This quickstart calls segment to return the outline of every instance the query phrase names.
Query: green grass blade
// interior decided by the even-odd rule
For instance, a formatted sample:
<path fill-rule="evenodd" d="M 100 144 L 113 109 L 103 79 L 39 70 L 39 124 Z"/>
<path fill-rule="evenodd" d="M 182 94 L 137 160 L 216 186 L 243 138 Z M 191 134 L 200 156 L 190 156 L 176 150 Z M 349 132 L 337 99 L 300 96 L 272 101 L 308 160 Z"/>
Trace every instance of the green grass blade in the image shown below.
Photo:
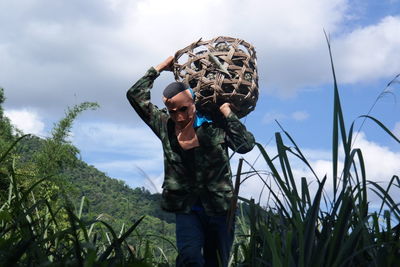
<path fill-rule="evenodd" d="M 306 223 L 305 228 L 305 236 L 304 241 L 305 239 L 304 250 L 305 255 L 304 258 L 304 266 L 310 266 L 312 261 L 311 256 L 313 252 L 315 245 L 315 235 L 318 216 L 318 213 L 320 209 L 320 203 L 324 185 L 326 180 L 326 175 L 319 185 L 312 207 L 308 210 L 307 215 L 305 222 Z"/>
<path fill-rule="evenodd" d="M 362 117 L 370 119 L 377 124 L 397 142 L 400 143 L 400 139 L 395 136 L 385 125 L 375 118 L 371 116 L 363 115 L 359 117 Z"/>
<path fill-rule="evenodd" d="M 286 183 L 285 182 L 281 177 L 279 173 L 275 167 L 272 161 L 261 144 L 257 143 L 256 144 L 256 145 L 259 149 L 261 153 L 271 171 L 272 175 L 276 182 L 279 187 L 280 187 L 284 194 L 285 199 L 288 199 L 292 194 L 288 188 Z M 292 212 L 294 212 L 293 208 L 296 207 L 291 205 Z M 266 184 L 264 180 L 263 182 L 267 187 L 267 182 Z M 277 201 L 278 199 L 278 198 L 275 193 L 274 196 L 275 194 Z M 272 193 L 273 190 L 270 189 Z M 289 202 L 293 202 L 291 201 L 289 200 Z"/>
<path fill-rule="evenodd" d="M 241 171 L 242 173 L 243 158 L 240 158 L 239 160 L 238 167 L 236 175 L 234 190 L 232 199 L 231 200 L 230 207 L 227 214 L 227 222 L 228 228 L 226 229 L 231 229 L 235 215 L 239 192 L 240 183 Z"/>
<path fill-rule="evenodd" d="M 349 146 L 347 145 L 346 134 L 342 109 L 340 99 L 336 76 L 333 60 L 332 52 L 329 39 L 326 33 L 324 31 L 327 43 L 330 59 L 331 68 L 333 77 L 334 85 L 334 104 L 333 119 L 332 150 L 333 172 L 334 200 L 336 197 L 338 182 L 337 180 L 338 176 L 338 163 L 339 135 L 339 131 L 342 138 L 343 145 L 345 150 L 345 154 L 348 155 L 349 153 Z"/>
<path fill-rule="evenodd" d="M 335 222 L 335 227 L 332 234 L 332 240 L 327 257 L 327 261 L 326 264 L 330 266 L 336 261 L 337 253 L 337 249 L 341 247 L 344 239 L 346 237 L 348 229 L 348 225 L 350 221 L 350 218 L 352 214 L 353 204 L 352 200 L 350 196 L 350 190 L 346 190 L 343 195 L 342 203 L 340 209 L 339 213 L 337 217 L 337 222 Z"/>
<path fill-rule="evenodd" d="M 279 158 L 281 165 L 282 171 L 285 177 L 286 182 L 287 186 L 291 185 L 291 190 L 293 193 L 289 195 L 287 195 L 288 197 L 291 201 L 293 206 L 295 207 L 298 205 L 299 195 L 297 189 L 297 188 L 291 168 L 289 160 L 286 152 L 287 148 L 283 143 L 282 137 L 281 137 L 280 133 L 275 133 L 276 139 Z M 300 207 L 301 209 L 301 204 Z"/>
<path fill-rule="evenodd" d="M 297 157 L 304 163 L 307 165 L 307 166 L 311 171 L 316 179 L 319 180 L 319 179 L 315 172 L 306 158 L 294 140 L 288 132 L 284 130 L 284 129 L 281 124 L 277 121 L 276 122 L 281 129 L 293 145 L 297 153 L 293 152 L 289 147 L 288 150 L 290 152 Z"/>
<path fill-rule="evenodd" d="M 3 153 L 2 154 L 0 157 L 0 162 L 3 162 L 5 158 L 9 155 L 10 152 L 17 144 L 19 142 L 24 138 L 28 136 L 30 136 L 30 134 L 25 134 L 27 135 L 24 135 L 20 137 L 10 145 L 10 147 Z"/>
<path fill-rule="evenodd" d="M 85 203 L 85 196 L 82 196 L 79 210 L 78 214 L 78 218 L 80 219 L 82 215 L 84 203 Z"/>
<path fill-rule="evenodd" d="M 304 206 L 311 206 L 311 202 L 310 193 L 309 193 L 307 181 L 305 177 L 302 177 L 301 181 L 302 195 L 302 201 Z"/>
<path fill-rule="evenodd" d="M 266 231 L 265 234 L 269 249 L 271 250 L 272 256 L 272 266 L 277 267 L 282 267 L 281 256 L 276 249 L 281 248 L 276 242 L 275 234 L 268 231 Z"/>
<path fill-rule="evenodd" d="M 375 187 L 370 189 L 381 198 L 382 202 L 382 208 L 384 203 L 385 204 L 388 205 L 389 209 L 390 209 L 395 212 L 394 213 L 394 214 L 397 218 L 397 220 L 400 220 L 400 212 L 398 204 L 395 202 L 388 192 L 388 190 L 384 190 L 380 185 L 375 182 L 371 181 L 367 181 Z M 381 210 L 380 209 L 379 216 L 381 212 Z"/>
<path fill-rule="evenodd" d="M 99 260 L 100 262 L 105 261 L 112 251 L 112 250 L 120 248 L 120 246 L 125 239 L 131 234 L 145 217 L 146 216 L 143 216 L 131 226 L 120 238 L 117 238 L 116 234 L 108 224 L 102 221 L 101 222 L 108 227 L 110 231 L 113 235 L 114 239 L 111 244 L 111 245 L 107 247 L 107 248 L 104 252 L 99 258 Z"/>

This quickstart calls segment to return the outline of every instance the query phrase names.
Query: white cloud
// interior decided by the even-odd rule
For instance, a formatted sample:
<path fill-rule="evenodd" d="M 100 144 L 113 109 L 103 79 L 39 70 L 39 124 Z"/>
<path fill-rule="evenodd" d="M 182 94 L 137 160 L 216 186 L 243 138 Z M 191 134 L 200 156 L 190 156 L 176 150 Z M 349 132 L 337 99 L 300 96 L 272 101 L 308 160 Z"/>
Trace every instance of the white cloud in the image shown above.
<path fill-rule="evenodd" d="M 364 133 L 360 133 L 358 138 L 355 143 L 353 147 L 357 147 L 362 150 L 367 172 L 368 177 L 372 180 L 377 181 L 382 181 L 386 182 L 391 179 L 393 175 L 400 175 L 400 153 L 391 151 L 390 148 L 383 146 L 371 141 L 368 141 Z"/>
<path fill-rule="evenodd" d="M 279 112 L 274 111 L 270 111 L 265 114 L 262 120 L 263 125 L 264 124 L 268 124 L 274 122 L 276 120 L 281 121 L 287 118 L 287 115 L 284 114 Z"/>
<path fill-rule="evenodd" d="M 73 136 L 74 134 L 73 142 L 79 147 L 88 151 L 99 153 L 111 153 L 130 154 L 142 157 L 153 155 L 155 151 L 161 151 L 161 142 L 148 127 L 130 127 L 122 124 L 108 123 L 83 122 L 77 124 L 73 129 Z"/>
<path fill-rule="evenodd" d="M 255 45 L 259 56 L 260 77 L 271 85 L 262 88 L 285 87 L 279 92 L 283 94 L 309 83 L 310 79 L 315 85 L 315 71 L 320 69 L 320 64 L 304 64 L 320 58 L 319 47 L 324 47 L 322 31 L 324 27 L 334 32 L 343 21 L 347 6 L 347 0 L 308 0 L 272 1 L 252 0 L 248 1 L 208 0 L 199 1 L 189 0 L 147 0 L 133 1 L 111 0 L 100 2 L 92 2 L 71 1 L 60 3 L 49 3 L 43 0 L 23 1 L 18 4 L 0 3 L 0 21 L 4 21 L 1 32 L 0 53 L 4 63 L 0 66 L 0 79 L 6 90 L 10 90 L 9 101 L 23 106 L 29 102 L 48 108 L 64 106 L 75 100 L 74 95 L 84 99 L 92 99 L 111 109 L 117 107 L 120 95 L 109 87 L 121 89 L 140 75 L 149 67 L 158 63 L 169 55 L 202 37 L 206 39 L 221 35 L 228 35 L 245 39 Z M 109 117 L 116 112 L 108 112 Z"/>
<path fill-rule="evenodd" d="M 384 18 L 377 24 L 357 29 L 352 32 L 337 39 L 332 42 L 334 57 L 336 63 L 339 81 L 344 82 L 351 83 L 363 81 L 365 82 L 384 77 L 391 77 L 400 72 L 400 17 L 389 16 Z"/>
<path fill-rule="evenodd" d="M 67 105 L 78 98 L 98 101 L 108 110 L 117 111 L 104 113 L 111 117 L 118 112 L 120 93 L 109 88 L 124 88 L 148 68 L 201 37 L 206 39 L 221 35 L 228 35 L 244 39 L 255 45 L 258 56 L 261 90 L 284 96 L 292 95 L 300 90 L 331 81 L 328 56 L 323 34 L 323 28 L 334 36 L 332 43 L 338 70 L 342 69 L 340 80 L 351 82 L 389 76 L 399 65 L 400 59 L 396 49 L 399 45 L 399 17 L 388 17 L 379 24 L 357 29 L 352 32 L 345 25 L 353 10 L 348 0 L 300 0 L 272 1 L 252 0 L 246 1 L 232 0 L 204 1 L 184 0 L 146 0 L 134 1 L 110 0 L 99 2 L 70 1 L 61 3 L 50 3 L 41 0 L 33 1 L 20 0 L 18 4 L 0 3 L 0 21 L 4 21 L 1 32 L 0 53 L 3 63 L 0 67 L 0 79 L 6 90 L 11 90 L 8 96 L 10 103 L 24 105 L 30 102 L 48 109 Z"/>
<path fill-rule="evenodd" d="M 15 110 L 11 109 L 12 110 L 5 110 L 5 116 L 9 118 L 12 124 L 18 128 L 20 130 L 27 134 L 32 134 L 36 135 L 41 136 L 45 135 L 44 129 L 45 125 L 37 111 L 26 109 Z"/>
<path fill-rule="evenodd" d="M 300 150 L 302 151 L 302 152 L 308 160 L 314 161 L 321 160 L 330 160 L 332 156 L 332 154 L 331 152 L 326 150 L 310 149 L 305 148 Z"/>
<path fill-rule="evenodd" d="M 309 113 L 308 113 L 305 111 L 295 111 L 297 112 L 293 112 L 291 115 L 292 118 L 297 121 L 303 121 L 309 118 Z"/>
<path fill-rule="evenodd" d="M 314 85 L 329 78 L 329 69 L 326 46 L 324 42 L 323 28 L 335 33 L 344 21 L 348 7 L 347 0 L 337 0 L 265 1 L 259 0 L 241 1 L 237 0 L 233 1 L 224 0 L 216 1 L 191 1 L 175 0 L 167 4 L 161 0 L 139 1 L 135 15 L 127 19 L 126 29 L 137 34 L 129 36 L 133 42 L 142 48 L 143 53 L 139 57 L 146 55 L 145 62 L 157 63 L 167 55 L 171 54 L 197 40 L 201 37 L 206 40 L 221 35 L 236 37 L 243 39 L 253 44 L 257 50 L 261 88 L 279 95 L 290 95 L 303 86 Z M 158 32 L 149 38 L 137 38 L 137 36 L 148 36 L 149 32 Z"/>
<path fill-rule="evenodd" d="M 162 0 L 144 0 L 136 1 L 108 0 L 100 3 L 73 1 L 49 4 L 45 1 L 24 1 L 20 4 L 0 3 L 0 19 L 7 21 L 1 31 L 0 53 L 3 63 L 0 67 L 0 80 L 7 91 L 10 103 L 22 106 L 30 102 L 48 109 L 67 105 L 78 98 L 99 101 L 108 112 L 103 112 L 109 117 L 121 112 L 126 119 L 128 112 L 118 110 L 122 90 L 142 74 L 149 67 L 158 63 L 166 57 L 201 37 L 208 39 L 222 34 L 244 39 L 255 45 L 258 57 L 261 90 L 281 96 L 290 96 L 301 90 L 331 81 L 328 56 L 323 33 L 323 28 L 334 36 L 332 44 L 338 69 L 344 69 L 339 76 L 340 80 L 352 82 L 389 76 L 400 63 L 399 55 L 395 49 L 399 43 L 398 25 L 399 17 L 388 17 L 379 24 L 357 29 L 352 32 L 345 25 L 353 10 L 348 0 L 303 0 L 273 1 L 251 0 L 247 1 L 231 0 L 210 1 L 174 0 L 166 2 Z M 121 91 L 109 90 L 121 87 Z"/>
<path fill-rule="evenodd" d="M 291 120 L 299 121 L 303 121 L 309 118 L 309 113 L 305 111 L 296 111 L 288 115 L 277 111 L 269 111 L 271 112 L 267 112 L 262 119 L 262 123 L 265 124 L 273 123 L 276 119 L 279 122 L 290 119 Z"/>

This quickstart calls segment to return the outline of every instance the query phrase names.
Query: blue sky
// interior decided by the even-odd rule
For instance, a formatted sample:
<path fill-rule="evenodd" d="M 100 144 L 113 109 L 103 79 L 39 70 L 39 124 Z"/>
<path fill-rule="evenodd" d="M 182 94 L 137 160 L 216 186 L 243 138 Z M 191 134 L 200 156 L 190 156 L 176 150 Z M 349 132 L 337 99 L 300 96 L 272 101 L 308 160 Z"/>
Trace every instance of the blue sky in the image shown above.
<path fill-rule="evenodd" d="M 333 83 L 324 31 L 329 32 L 347 126 L 360 115 L 366 114 L 387 83 L 400 72 L 400 0 L 369 1 L 353 0 L 284 0 L 280 1 L 198 0 L 140 0 L 136 1 L 118 0 L 55 1 L 37 0 L 20 0 L 0 2 L 0 86 L 4 87 L 7 99 L 5 106 L 7 116 L 23 131 L 45 137 L 55 122 L 62 117 L 66 108 L 83 101 L 97 101 L 102 109 L 85 112 L 75 123 L 71 140 L 81 151 L 82 159 L 115 178 L 121 179 L 131 186 L 144 186 L 153 190 L 140 169 L 159 187 L 162 182 L 162 153 L 160 143 L 139 119 L 125 98 L 125 91 L 151 67 L 201 37 L 208 39 L 222 35 L 244 39 L 255 46 L 258 59 L 260 97 L 255 111 L 249 114 L 243 121 L 259 142 L 266 145 L 270 153 L 274 153 L 274 133 L 279 130 L 274 120 L 278 120 L 304 150 L 320 176 L 330 173 L 330 160 L 333 97 Z M 367 171 L 371 180 L 386 181 L 394 174 L 400 175 L 400 146 L 373 124 L 367 121 L 358 136 L 356 145 L 362 147 L 366 153 Z M 390 130 L 400 136 L 400 108 L 398 103 L 400 84 L 395 84 L 389 89 L 394 93 L 379 100 L 371 114 L 385 123 Z M 163 73 L 156 81 L 152 96 L 156 104 L 162 107 L 161 91 L 173 78 L 170 73 Z M 257 181 L 249 181 L 241 192 L 246 196 L 257 196 L 260 186 Z M 297 175 L 308 175 L 303 166 L 295 165 Z M 245 156 L 250 160 L 256 159 L 259 153 L 255 150 Z M 261 162 L 258 168 L 265 168 Z"/>

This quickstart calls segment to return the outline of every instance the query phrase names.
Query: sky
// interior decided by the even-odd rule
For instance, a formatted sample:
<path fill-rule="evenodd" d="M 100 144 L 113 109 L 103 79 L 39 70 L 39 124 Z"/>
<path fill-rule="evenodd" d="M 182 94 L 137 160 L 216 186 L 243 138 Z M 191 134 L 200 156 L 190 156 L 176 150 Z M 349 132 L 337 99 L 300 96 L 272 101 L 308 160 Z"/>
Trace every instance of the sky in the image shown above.
<path fill-rule="evenodd" d="M 320 177 L 328 175 L 328 188 L 332 180 L 331 154 L 333 99 L 333 82 L 328 49 L 324 31 L 329 36 L 347 130 L 353 121 L 358 134 L 354 147 L 362 147 L 367 168 L 368 179 L 385 183 L 394 175 L 400 175 L 400 145 L 369 120 L 364 122 L 360 115 L 365 115 L 373 107 L 370 115 L 377 118 L 399 137 L 400 133 L 399 78 L 389 87 L 385 87 L 400 71 L 400 0 L 283 0 L 279 1 L 263 0 L 169 0 L 83 0 L 58 1 L 42 0 L 2 0 L 0 6 L 0 86 L 4 88 L 7 100 L 4 106 L 6 114 L 19 129 L 46 138 L 54 124 L 63 117 L 67 108 L 85 101 L 99 102 L 100 109 L 83 113 L 75 122 L 70 139 L 80 150 L 82 159 L 112 177 L 123 180 L 131 187 L 144 186 L 153 192 L 162 190 L 163 168 L 161 143 L 138 117 L 126 99 L 126 92 L 146 71 L 177 51 L 200 38 L 207 40 L 217 36 L 229 36 L 242 39 L 254 45 L 257 53 L 260 96 L 255 110 L 241 120 L 272 156 L 275 152 L 274 133 L 281 131 L 275 120 L 294 138 Z M 172 73 L 164 71 L 154 84 L 152 97 L 154 103 L 162 107 L 161 92 L 173 79 Z M 258 197 L 262 186 L 256 178 L 244 182 L 240 193 L 246 197 Z M 260 169 L 267 169 L 256 149 L 242 156 Z M 313 182 L 309 172 L 302 164 L 294 162 L 293 168 L 297 177 L 306 176 Z M 232 161 L 233 170 L 237 163 L 238 155 Z"/>

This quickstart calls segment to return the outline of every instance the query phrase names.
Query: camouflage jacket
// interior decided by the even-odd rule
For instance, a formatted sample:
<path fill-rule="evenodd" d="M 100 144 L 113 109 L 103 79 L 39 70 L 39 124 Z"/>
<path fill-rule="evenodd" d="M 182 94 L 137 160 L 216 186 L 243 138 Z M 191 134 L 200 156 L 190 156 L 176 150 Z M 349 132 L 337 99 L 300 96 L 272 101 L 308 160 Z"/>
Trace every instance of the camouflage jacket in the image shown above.
<path fill-rule="evenodd" d="M 193 205 L 200 200 L 207 214 L 212 215 L 224 214 L 229 208 L 233 192 L 228 151 L 228 147 L 239 153 L 246 153 L 254 147 L 255 141 L 253 136 L 240 121 L 236 115 L 232 113 L 226 118 L 221 115 L 222 119 L 212 123 L 204 123 L 199 127 L 195 129 L 200 146 L 186 151 L 181 148 L 176 137 L 174 123 L 170 118 L 166 109 L 160 109 L 150 102 L 150 90 L 159 74 L 154 68 L 150 68 L 143 77 L 134 84 L 127 92 L 127 98 L 132 106 L 141 118 L 152 130 L 162 142 L 164 157 L 164 169 L 165 175 L 163 184 L 162 201 L 161 206 L 165 211 L 189 213 Z"/>

